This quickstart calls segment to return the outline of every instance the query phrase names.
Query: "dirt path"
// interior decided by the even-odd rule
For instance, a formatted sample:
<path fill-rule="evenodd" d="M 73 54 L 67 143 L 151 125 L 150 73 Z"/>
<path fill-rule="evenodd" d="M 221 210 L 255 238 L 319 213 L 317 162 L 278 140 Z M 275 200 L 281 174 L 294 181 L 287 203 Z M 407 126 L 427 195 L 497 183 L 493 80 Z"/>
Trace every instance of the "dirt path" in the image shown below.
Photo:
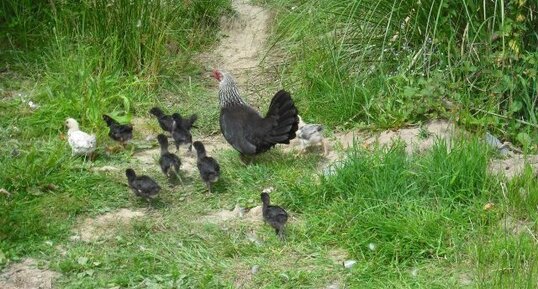
<path fill-rule="evenodd" d="M 270 27 L 271 12 L 267 9 L 252 4 L 244 0 L 234 0 L 232 5 L 236 14 L 221 21 L 221 40 L 211 51 L 201 54 L 199 58 L 201 62 L 205 64 L 208 70 L 215 68 L 224 69 L 231 73 L 237 80 L 240 92 L 247 99 L 251 105 L 259 107 L 270 99 L 277 90 L 278 84 L 275 71 L 270 60 L 272 56 L 268 55 L 267 43 L 270 32 Z"/>
<path fill-rule="evenodd" d="M 222 38 L 215 48 L 199 56 L 200 61 L 204 62 L 208 67 L 216 67 L 227 70 L 234 75 L 242 92 L 253 105 L 263 98 L 268 102 L 272 94 L 267 93 L 262 96 L 259 87 L 264 87 L 268 90 L 271 86 L 268 77 L 263 77 L 266 68 L 261 61 L 264 56 L 264 51 L 268 35 L 270 21 L 270 13 L 267 9 L 250 4 L 244 0 L 237 0 L 232 3 L 233 7 L 236 12 L 234 16 L 222 20 Z M 161 132 L 159 128 L 149 125 L 155 120 L 143 118 L 137 118 L 132 121 L 138 129 L 135 137 L 143 143 L 148 148 L 136 150 L 128 165 L 142 173 L 153 174 L 161 174 L 156 162 L 159 157 L 160 151 L 159 147 L 155 145 L 155 135 Z M 128 224 L 134 217 L 138 217 L 141 212 L 123 209 L 114 212 L 81 221 L 81 225 L 75 230 L 83 241 L 93 241 L 106 237 L 106 230 L 101 230 L 117 223 L 117 218 L 112 218 L 108 216 L 126 215 L 131 217 L 122 219 L 122 223 Z M 231 149 L 220 133 L 210 136 L 193 136 L 197 140 L 202 141 L 210 155 L 226 149 Z M 191 176 L 197 180 L 196 154 L 187 152 L 182 147 L 178 153 L 182 161 L 181 170 L 185 175 Z M 217 223 L 233 219 L 237 217 L 234 213 L 223 210 L 209 216 L 205 216 L 201 219 L 206 223 Z M 249 219 L 261 218 L 260 210 L 251 210 L 247 215 Z M 84 232 L 91 232 L 91 237 L 84 236 Z M 118 168 L 116 174 L 122 174 L 123 170 Z M 175 149 L 171 148 L 172 153 Z"/>

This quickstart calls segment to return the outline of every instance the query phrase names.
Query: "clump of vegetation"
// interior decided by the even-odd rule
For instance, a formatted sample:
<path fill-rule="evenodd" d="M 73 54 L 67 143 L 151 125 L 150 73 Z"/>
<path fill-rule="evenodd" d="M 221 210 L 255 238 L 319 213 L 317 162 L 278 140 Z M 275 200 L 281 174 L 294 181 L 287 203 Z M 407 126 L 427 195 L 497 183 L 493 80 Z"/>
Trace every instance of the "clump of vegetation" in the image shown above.
<path fill-rule="evenodd" d="M 47 109 L 37 111 L 35 118 L 46 118 L 49 123 L 40 129 L 52 129 L 51 124 L 69 115 L 83 122 L 88 121 L 95 127 L 101 122 L 100 117 L 103 112 L 110 112 L 130 114 L 135 108 L 131 103 L 147 103 L 152 99 L 165 79 L 178 77 L 181 73 L 194 70 L 189 60 L 193 54 L 214 41 L 221 15 L 231 10 L 230 0 L 209 1 L 205 0 L 185 1 L 139 1 L 120 0 L 116 1 L 81 1 L 76 3 L 63 1 L 38 2 L 34 1 L 2 1 L 0 19 L 2 24 L 1 59 L 9 65 L 11 70 L 25 74 L 38 84 L 37 100 Z"/>
<path fill-rule="evenodd" d="M 308 113 L 334 125 L 349 124 L 374 125 L 381 128 L 400 126 L 430 118 L 455 116 L 462 124 L 490 129 L 498 135 L 516 140 L 522 146 L 535 149 L 538 142 L 538 95 L 537 82 L 538 60 L 538 4 L 534 1 L 519 0 L 486 2 L 480 1 L 374 1 L 364 0 L 344 1 L 322 0 L 285 2 L 274 0 L 275 7 L 280 7 L 277 41 L 283 41 L 290 49 L 287 73 L 290 77 L 289 83 L 299 83 L 295 93 L 303 98 Z"/>
<path fill-rule="evenodd" d="M 112 207 L 125 201 L 123 197 L 117 195 L 121 184 L 109 184 L 110 178 L 93 174 L 81 160 L 69 157 L 66 141 L 60 136 L 66 132 L 63 126 L 66 117 L 74 117 L 84 130 L 98 135 L 98 146 L 103 148 L 107 130 L 101 115 L 106 113 L 126 122 L 135 111 L 146 111 L 149 104 L 155 104 L 158 95 L 170 88 L 168 78 L 181 83 L 181 75 L 198 71 L 191 61 L 192 55 L 215 41 L 220 17 L 231 11 L 231 0 L 159 1 L 133 1 L 125 0 L 103 1 L 48 1 L 15 0 L 0 2 L 0 68 L 2 72 L 0 84 L 0 140 L 3 144 L 0 149 L 0 188 L 10 193 L 10 197 L 0 200 L 0 250 L 9 248 L 6 254 L 11 257 L 38 249 L 28 244 L 42 244 L 43 240 L 64 237 L 74 217 L 80 212 L 101 206 Z M 118 155 L 99 160 L 94 164 L 126 161 L 126 155 Z M 28 104 L 30 100 L 39 105 L 32 109 Z"/>

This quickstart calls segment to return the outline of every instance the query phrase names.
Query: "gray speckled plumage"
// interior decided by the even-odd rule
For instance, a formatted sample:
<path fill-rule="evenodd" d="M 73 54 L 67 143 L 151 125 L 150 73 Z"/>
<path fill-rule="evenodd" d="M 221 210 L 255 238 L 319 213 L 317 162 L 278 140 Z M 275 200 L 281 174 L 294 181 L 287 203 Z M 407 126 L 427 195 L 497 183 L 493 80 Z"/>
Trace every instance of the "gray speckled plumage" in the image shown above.
<path fill-rule="evenodd" d="M 311 138 L 315 136 L 315 134 L 319 134 L 323 129 L 322 125 L 316 124 L 306 124 L 306 125 L 302 127 L 299 129 L 297 134 L 299 139 L 309 140 Z"/>
<path fill-rule="evenodd" d="M 318 124 L 307 124 L 303 122 L 299 115 L 300 122 L 299 120 L 299 128 L 297 132 L 297 136 L 301 144 L 301 150 L 304 152 L 307 148 L 321 145 L 323 148 L 325 156 L 328 152 L 328 148 L 323 136 L 323 129 L 322 125 Z"/>
<path fill-rule="evenodd" d="M 290 140 L 296 137 L 296 132 L 298 128 L 298 112 L 290 95 L 287 91 L 281 90 L 274 95 L 269 106 L 268 111 L 264 117 L 241 98 L 235 81 L 231 75 L 225 71 L 220 71 L 214 70 L 213 75 L 219 82 L 220 125 L 221 131 L 228 143 L 243 155 L 254 155 L 265 152 L 273 147 L 277 144 L 289 144 Z"/>

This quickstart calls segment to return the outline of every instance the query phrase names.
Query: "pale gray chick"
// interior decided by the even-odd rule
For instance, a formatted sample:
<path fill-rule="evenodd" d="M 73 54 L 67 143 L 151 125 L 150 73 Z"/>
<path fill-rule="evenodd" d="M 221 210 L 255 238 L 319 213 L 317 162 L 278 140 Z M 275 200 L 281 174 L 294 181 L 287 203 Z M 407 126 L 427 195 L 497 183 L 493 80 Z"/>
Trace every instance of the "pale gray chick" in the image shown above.
<path fill-rule="evenodd" d="M 321 145 L 323 148 L 324 155 L 327 155 L 328 151 L 327 144 L 322 134 L 323 128 L 320 124 L 305 124 L 302 119 L 299 115 L 299 128 L 297 132 L 297 135 L 300 141 L 301 145 L 301 152 L 304 153 L 307 148 Z"/>

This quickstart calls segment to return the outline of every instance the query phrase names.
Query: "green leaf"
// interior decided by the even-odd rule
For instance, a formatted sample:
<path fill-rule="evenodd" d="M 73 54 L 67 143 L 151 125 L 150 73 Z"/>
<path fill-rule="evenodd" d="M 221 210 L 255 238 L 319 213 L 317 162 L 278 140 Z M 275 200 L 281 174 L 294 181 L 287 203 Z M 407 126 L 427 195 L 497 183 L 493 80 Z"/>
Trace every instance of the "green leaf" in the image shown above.
<path fill-rule="evenodd" d="M 516 138 L 525 148 L 530 146 L 532 144 L 532 140 L 530 136 L 526 133 L 525 132 L 521 132 L 520 134 L 519 132 Z"/>
<path fill-rule="evenodd" d="M 87 264 L 88 260 L 88 258 L 86 257 L 79 257 L 77 260 L 77 262 L 78 264 L 83 266 Z"/>
<path fill-rule="evenodd" d="M 513 112 L 517 112 L 521 110 L 523 107 L 523 103 L 520 101 L 516 100 L 512 102 L 510 110 Z"/>
<path fill-rule="evenodd" d="M 413 87 L 406 86 L 404 89 L 403 94 L 403 96 L 407 97 L 411 97 L 415 95 L 417 93 L 418 89 Z"/>
<path fill-rule="evenodd" d="M 4 253 L 0 250 L 0 264 L 2 264 L 6 263 L 7 259 Z"/>

